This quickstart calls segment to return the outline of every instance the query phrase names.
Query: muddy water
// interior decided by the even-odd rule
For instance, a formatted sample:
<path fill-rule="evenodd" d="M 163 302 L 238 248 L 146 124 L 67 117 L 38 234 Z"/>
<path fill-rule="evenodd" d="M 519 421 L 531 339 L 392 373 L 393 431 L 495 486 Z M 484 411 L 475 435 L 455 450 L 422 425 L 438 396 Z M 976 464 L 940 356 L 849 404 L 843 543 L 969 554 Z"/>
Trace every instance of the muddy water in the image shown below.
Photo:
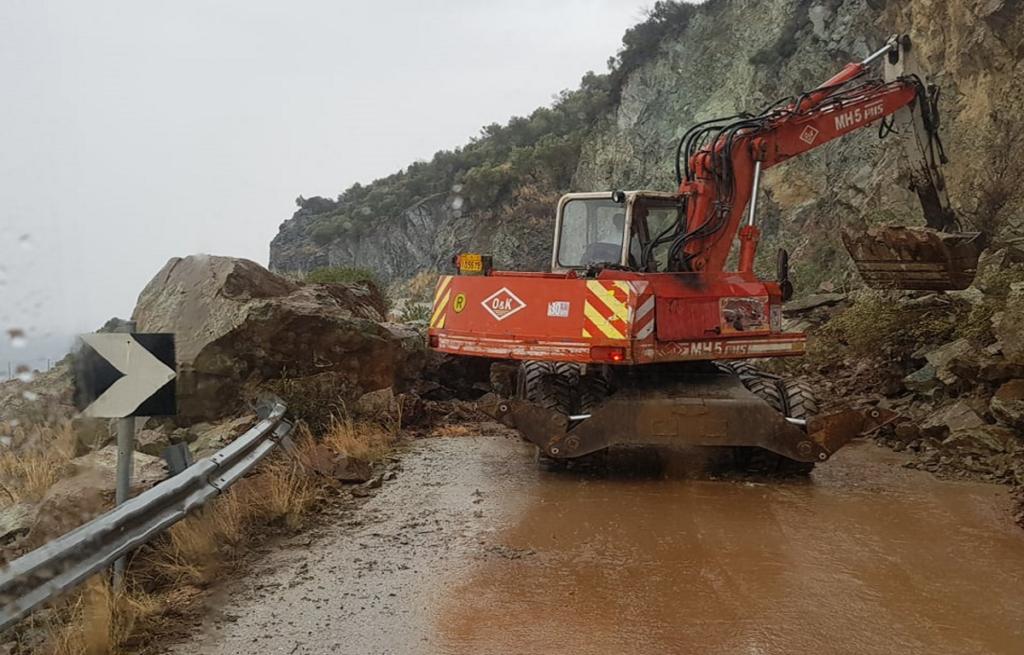
<path fill-rule="evenodd" d="M 543 474 L 529 490 L 527 508 L 502 537 L 510 548 L 527 556 L 487 563 L 452 591 L 439 616 L 445 652 L 454 653 L 927 653 L 1024 653 L 1024 535 L 1008 524 L 1000 492 L 987 486 L 936 482 L 926 475 L 894 470 L 881 452 L 868 445 L 851 451 L 820 470 L 808 484 L 749 484 L 670 479 L 619 478 L 580 480 L 573 476 Z"/>
<path fill-rule="evenodd" d="M 626 465 L 607 477 L 538 472 L 520 440 L 507 436 L 418 441 L 403 459 L 404 470 L 359 510 L 325 518 L 317 538 L 301 537 L 268 555 L 254 575 L 225 586 L 212 603 L 214 612 L 191 640 L 172 649 L 180 653 L 440 653 L 454 655 L 557 653 L 858 653 L 1024 653 L 1024 532 L 1010 524 L 1007 492 L 1000 487 L 937 481 L 926 474 L 902 469 L 898 457 L 869 445 L 848 448 L 805 483 L 756 484 L 742 481 L 708 481 L 677 473 L 676 458 L 667 458 L 667 467 Z"/>

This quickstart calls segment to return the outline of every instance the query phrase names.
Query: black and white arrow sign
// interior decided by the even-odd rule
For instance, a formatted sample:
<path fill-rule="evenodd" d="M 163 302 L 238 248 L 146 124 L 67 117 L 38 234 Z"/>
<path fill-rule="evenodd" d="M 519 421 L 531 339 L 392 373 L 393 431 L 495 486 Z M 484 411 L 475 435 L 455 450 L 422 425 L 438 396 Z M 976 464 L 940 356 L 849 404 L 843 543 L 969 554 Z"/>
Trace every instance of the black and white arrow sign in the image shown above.
<path fill-rule="evenodd" d="M 168 334 L 95 333 L 81 336 L 82 345 L 75 359 L 76 386 L 75 402 L 84 417 L 119 418 L 134 416 L 156 416 L 176 414 L 174 335 Z"/>

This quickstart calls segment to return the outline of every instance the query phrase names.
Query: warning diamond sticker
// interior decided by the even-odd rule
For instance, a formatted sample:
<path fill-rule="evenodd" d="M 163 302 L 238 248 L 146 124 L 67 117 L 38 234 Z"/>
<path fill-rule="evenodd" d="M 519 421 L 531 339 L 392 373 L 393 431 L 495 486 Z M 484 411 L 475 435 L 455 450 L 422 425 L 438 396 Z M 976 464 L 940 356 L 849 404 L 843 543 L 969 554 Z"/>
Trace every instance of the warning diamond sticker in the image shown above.
<path fill-rule="evenodd" d="M 526 307 L 526 303 L 524 302 L 508 289 L 504 287 L 481 302 L 483 306 L 496 320 L 501 321 L 515 313 Z"/>

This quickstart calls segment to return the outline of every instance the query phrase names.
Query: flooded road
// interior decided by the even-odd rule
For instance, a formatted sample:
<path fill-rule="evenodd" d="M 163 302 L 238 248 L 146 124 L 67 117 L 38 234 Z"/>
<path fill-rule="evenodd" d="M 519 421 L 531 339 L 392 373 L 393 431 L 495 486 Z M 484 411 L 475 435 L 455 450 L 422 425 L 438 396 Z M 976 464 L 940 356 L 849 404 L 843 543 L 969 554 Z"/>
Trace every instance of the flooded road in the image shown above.
<path fill-rule="evenodd" d="M 815 472 L 810 481 L 762 483 L 689 479 L 654 469 L 629 467 L 605 477 L 535 470 L 529 448 L 509 435 L 417 441 L 403 459 L 404 471 L 353 516 L 336 518 L 312 542 L 276 552 L 248 579 L 231 584 L 215 601 L 219 610 L 191 642 L 175 649 L 182 653 L 594 653 L 1024 653 L 1024 532 L 1011 524 L 1006 490 L 996 486 L 939 481 L 924 473 L 900 468 L 898 456 L 866 443 L 852 446 Z"/>

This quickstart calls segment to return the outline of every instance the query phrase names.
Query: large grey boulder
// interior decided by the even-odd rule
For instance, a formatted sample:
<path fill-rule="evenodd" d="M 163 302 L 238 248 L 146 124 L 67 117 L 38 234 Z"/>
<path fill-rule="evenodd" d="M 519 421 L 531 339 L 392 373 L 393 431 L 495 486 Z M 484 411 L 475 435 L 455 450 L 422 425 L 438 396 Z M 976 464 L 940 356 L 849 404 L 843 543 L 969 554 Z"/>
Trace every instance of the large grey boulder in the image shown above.
<path fill-rule="evenodd" d="M 410 357 L 409 334 L 381 324 L 385 306 L 378 292 L 367 285 L 300 285 L 279 276 L 246 259 L 200 255 L 171 259 L 141 293 L 133 317 L 140 332 L 175 332 L 179 370 L 179 415 L 193 421 L 212 420 L 236 413 L 243 406 L 247 384 L 282 378 L 298 378 L 330 372 L 342 379 L 354 398 L 366 392 L 394 385 L 396 378 L 414 373 L 405 366 Z"/>

